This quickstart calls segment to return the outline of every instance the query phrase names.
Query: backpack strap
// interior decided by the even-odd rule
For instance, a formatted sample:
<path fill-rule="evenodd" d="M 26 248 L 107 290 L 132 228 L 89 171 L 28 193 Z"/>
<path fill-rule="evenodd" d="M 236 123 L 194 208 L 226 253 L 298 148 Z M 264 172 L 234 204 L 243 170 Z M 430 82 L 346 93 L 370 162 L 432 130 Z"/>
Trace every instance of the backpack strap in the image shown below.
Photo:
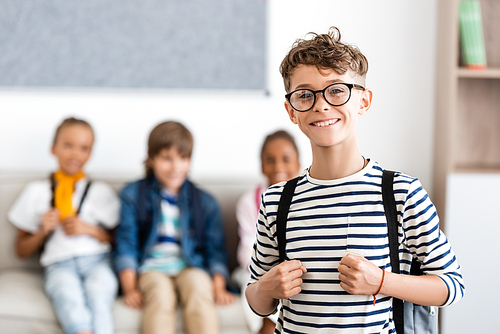
<path fill-rule="evenodd" d="M 192 216 L 193 226 L 197 243 L 196 249 L 204 254 L 205 251 L 205 221 L 203 213 L 204 212 L 202 207 L 201 200 L 201 190 L 196 187 L 193 183 L 188 180 L 187 183 L 190 189 L 189 190 L 191 194 L 191 200 L 190 213 Z"/>
<path fill-rule="evenodd" d="M 55 195 L 55 189 L 56 185 L 55 180 L 54 173 L 51 173 L 50 176 L 51 188 L 50 186 L 52 196 L 51 199 L 50 204 L 51 208 L 55 208 L 55 198 L 54 193 Z"/>
<path fill-rule="evenodd" d="M 144 179 L 139 181 L 137 189 L 137 206 L 138 222 L 139 226 L 142 226 L 152 220 L 152 212 L 146 208 L 146 202 L 147 190 L 149 178 L 147 177 Z"/>
<path fill-rule="evenodd" d="M 285 262 L 286 252 L 286 229 L 289 209 L 299 177 L 296 178 L 289 180 L 285 185 L 279 201 L 276 223 L 277 229 L 277 237 L 279 253 L 279 263 Z"/>
<path fill-rule="evenodd" d="M 88 192 L 89 189 L 91 185 L 92 181 L 89 180 L 85 188 L 81 199 L 76 213 L 77 215 L 80 214 L 81 209 Z"/>
<path fill-rule="evenodd" d="M 55 192 L 56 184 L 54 176 L 54 173 L 51 173 L 50 176 L 51 188 L 51 192 L 52 196 L 50 202 L 51 208 L 55 208 Z M 80 212 L 85 199 L 92 182 L 93 181 L 89 180 L 85 188 L 83 193 L 78 207 L 76 212 L 77 216 Z"/>
<path fill-rule="evenodd" d="M 389 245 L 389 253 L 392 272 L 398 274 L 400 273 L 399 252 L 398 230 L 397 211 L 394 195 L 393 183 L 395 171 L 384 170 L 382 177 L 382 194 L 384 210 L 387 221 Z M 393 317 L 397 334 L 404 334 L 404 305 L 402 299 L 393 298 Z"/>

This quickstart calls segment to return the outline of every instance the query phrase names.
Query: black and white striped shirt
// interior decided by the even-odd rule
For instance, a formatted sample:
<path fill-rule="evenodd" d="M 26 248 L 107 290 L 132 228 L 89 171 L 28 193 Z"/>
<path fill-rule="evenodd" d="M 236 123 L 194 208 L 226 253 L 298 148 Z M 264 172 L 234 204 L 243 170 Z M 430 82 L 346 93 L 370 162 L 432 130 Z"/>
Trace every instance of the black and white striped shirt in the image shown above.
<path fill-rule="evenodd" d="M 287 243 L 286 248 L 287 260 L 300 260 L 307 270 L 303 277 L 302 291 L 298 295 L 282 301 L 283 305 L 276 329 L 277 333 L 313 333 L 317 332 L 340 333 L 395 333 L 392 317 L 392 298 L 378 294 L 375 307 L 373 303 L 373 296 L 350 295 L 339 286 L 338 263 L 348 253 L 360 254 L 381 268 L 391 271 L 386 222 L 382 199 L 381 179 L 383 170 L 378 163 L 371 161 L 363 170 L 345 178 L 334 180 L 314 180 L 306 169 L 300 176 L 290 208 L 286 232 Z M 424 273 L 437 275 L 447 284 L 449 293 L 445 306 L 455 303 L 463 297 L 465 288 L 458 263 L 445 235 L 439 229 L 439 219 L 433 205 L 418 179 L 397 172 L 394 179 L 394 191 L 398 213 L 401 273 L 409 274 L 412 254 L 421 261 Z M 278 262 L 278 248 L 276 234 L 276 213 L 284 182 L 270 187 L 263 195 L 257 227 L 257 237 L 250 266 L 251 276 L 250 283 L 255 282 Z"/>

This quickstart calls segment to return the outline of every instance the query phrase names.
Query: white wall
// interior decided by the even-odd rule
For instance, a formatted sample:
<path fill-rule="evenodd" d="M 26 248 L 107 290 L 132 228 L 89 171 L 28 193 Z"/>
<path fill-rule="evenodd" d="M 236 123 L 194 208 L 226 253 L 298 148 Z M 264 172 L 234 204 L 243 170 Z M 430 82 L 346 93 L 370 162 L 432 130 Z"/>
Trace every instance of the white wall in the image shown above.
<path fill-rule="evenodd" d="M 469 333 L 499 333 L 498 322 L 500 290 L 496 288 L 497 279 L 500 275 L 500 268 L 498 264 L 498 240 L 494 241 L 500 233 L 500 218 L 498 214 L 500 178 L 500 174 L 450 174 L 447 179 L 446 234 L 451 241 L 455 253 L 461 266 L 467 292 L 463 300 L 456 304 L 443 310 L 441 321 L 442 334 Z"/>
<path fill-rule="evenodd" d="M 371 62 L 366 85 L 374 91 L 373 105 L 369 113 L 361 118 L 359 128 L 359 142 L 362 154 L 378 161 L 385 167 L 400 170 L 420 178 L 427 189 L 432 190 L 431 176 L 433 131 L 436 18 L 436 2 L 432 0 L 412 1 L 408 0 L 268 0 L 268 95 L 257 92 L 79 89 L 46 89 L 0 88 L 0 170 L 49 170 L 55 167 L 55 162 L 48 152 L 55 127 L 63 118 L 72 115 L 86 119 L 94 126 L 97 136 L 94 153 L 87 167 L 88 172 L 141 173 L 148 133 L 160 121 L 174 119 L 185 123 L 195 136 L 192 175 L 196 177 L 260 177 L 258 154 L 262 140 L 266 134 L 279 128 L 290 130 L 297 138 L 304 168 L 310 164 L 310 147 L 308 141 L 289 120 L 283 106 L 285 92 L 278 69 L 280 62 L 296 38 L 302 37 L 309 31 L 325 33 L 332 24 L 340 28 L 344 41 L 356 44 Z"/>

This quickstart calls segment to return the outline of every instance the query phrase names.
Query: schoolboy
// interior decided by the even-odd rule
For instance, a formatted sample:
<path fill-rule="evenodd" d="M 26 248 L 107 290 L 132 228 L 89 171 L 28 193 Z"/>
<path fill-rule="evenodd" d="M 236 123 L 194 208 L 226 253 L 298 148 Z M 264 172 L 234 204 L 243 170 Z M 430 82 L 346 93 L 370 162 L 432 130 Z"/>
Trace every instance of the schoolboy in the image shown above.
<path fill-rule="evenodd" d="M 422 305 L 446 306 L 455 303 L 462 298 L 465 288 L 458 263 L 447 239 L 439 230 L 439 221 L 434 207 L 418 180 L 399 172 L 395 175 L 394 184 L 398 214 L 402 274 L 391 274 L 386 224 L 381 193 L 381 177 L 383 169 L 378 163 L 361 155 L 357 145 L 357 118 L 369 111 L 373 93 L 364 87 L 368 61 L 356 47 L 341 42 L 339 30 L 333 26 L 327 34 L 313 34 L 310 40 L 297 40 L 282 62 L 280 69 L 287 93 L 285 107 L 291 120 L 310 140 L 313 156 L 312 164 L 300 176 L 289 211 L 286 235 L 286 261 L 279 265 L 275 222 L 278 202 L 285 183 L 270 187 L 263 196 L 258 224 L 257 240 L 250 267 L 252 274 L 246 294 L 249 303 L 255 312 L 263 315 L 272 314 L 281 298 L 282 306 L 276 333 L 312 333 L 322 331 L 333 333 L 395 333 L 391 304 L 394 297 Z M 418 258 L 426 275 L 417 277 L 408 275 L 412 256 Z"/>
<path fill-rule="evenodd" d="M 124 304 L 133 308 L 144 308 L 143 319 L 143 333 L 176 333 L 176 307 L 178 296 L 183 309 L 184 325 L 187 333 L 219 333 L 218 316 L 215 307 L 216 303 L 222 305 L 231 303 L 235 297 L 226 290 L 226 280 L 228 273 L 224 240 L 224 232 L 219 206 L 213 197 L 198 188 L 188 180 L 193 144 L 193 138 L 189 130 L 180 123 L 169 121 L 157 125 L 150 134 L 148 142 L 148 157 L 146 161 L 147 178 L 128 184 L 120 193 L 121 205 L 120 222 L 116 236 L 116 255 L 115 262 L 124 296 Z M 142 208 L 149 213 L 148 219 L 143 219 Z"/>
<path fill-rule="evenodd" d="M 8 213 L 8 220 L 18 228 L 16 243 L 16 253 L 21 257 L 27 257 L 38 252 L 43 247 L 40 262 L 44 269 L 44 289 L 51 301 L 58 319 L 65 333 L 70 334 L 110 334 L 114 332 L 113 317 L 112 311 L 118 286 L 117 280 L 111 265 L 111 234 L 109 230 L 115 227 L 118 221 L 119 201 L 115 191 L 105 183 L 94 180 L 89 180 L 83 171 L 84 166 L 90 157 L 94 140 L 94 133 L 90 124 L 83 120 L 69 117 L 63 121 L 56 130 L 51 150 L 59 165 L 58 170 L 49 178 L 32 182 L 27 185 Z"/>

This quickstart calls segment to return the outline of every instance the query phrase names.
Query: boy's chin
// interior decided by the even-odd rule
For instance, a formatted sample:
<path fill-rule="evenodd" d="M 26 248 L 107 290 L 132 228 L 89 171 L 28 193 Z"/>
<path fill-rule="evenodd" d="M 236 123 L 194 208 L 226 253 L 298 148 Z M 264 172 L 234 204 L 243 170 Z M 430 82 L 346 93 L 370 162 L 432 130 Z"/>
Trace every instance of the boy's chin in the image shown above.
<path fill-rule="evenodd" d="M 167 190 L 175 193 L 179 191 L 183 183 L 184 183 L 186 179 L 185 177 L 183 178 L 159 178 L 159 182 L 160 182 L 163 188 L 167 189 Z"/>

